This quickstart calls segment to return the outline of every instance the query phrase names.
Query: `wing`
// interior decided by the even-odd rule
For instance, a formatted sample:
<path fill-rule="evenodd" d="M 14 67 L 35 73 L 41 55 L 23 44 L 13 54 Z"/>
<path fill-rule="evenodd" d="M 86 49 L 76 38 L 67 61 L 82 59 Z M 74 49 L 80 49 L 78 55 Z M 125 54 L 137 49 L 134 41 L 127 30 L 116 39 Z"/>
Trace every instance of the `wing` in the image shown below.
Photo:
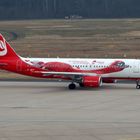
<path fill-rule="evenodd" d="M 87 76 L 97 76 L 97 74 L 95 73 L 83 73 L 69 72 L 55 72 L 51 71 L 53 72 L 41 71 L 34 71 L 34 73 L 40 73 L 44 75 L 42 76 L 46 76 L 53 75 L 60 76 L 71 77 L 72 78 L 78 76 L 78 77 Z"/>

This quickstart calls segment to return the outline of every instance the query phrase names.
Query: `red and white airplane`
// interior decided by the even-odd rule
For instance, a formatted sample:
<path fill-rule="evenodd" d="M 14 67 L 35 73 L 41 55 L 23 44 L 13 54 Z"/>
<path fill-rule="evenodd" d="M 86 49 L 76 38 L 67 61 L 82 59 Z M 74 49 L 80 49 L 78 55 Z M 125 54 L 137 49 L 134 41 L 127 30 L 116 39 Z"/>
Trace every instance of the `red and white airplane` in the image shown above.
<path fill-rule="evenodd" d="M 78 83 L 80 87 L 89 87 L 96 88 L 102 86 L 102 83 L 115 83 L 116 80 L 132 80 L 136 81 L 136 88 L 140 90 L 140 60 L 134 59 L 69 59 L 53 58 L 47 59 L 49 58 L 24 58 L 16 54 L 16 53 L 11 47 L 1 34 L 0 35 L 0 69 L 24 75 L 43 78 L 47 78 L 69 80 L 71 81 L 71 84 L 69 84 L 69 89 L 75 89 L 76 87 L 76 83 Z"/>

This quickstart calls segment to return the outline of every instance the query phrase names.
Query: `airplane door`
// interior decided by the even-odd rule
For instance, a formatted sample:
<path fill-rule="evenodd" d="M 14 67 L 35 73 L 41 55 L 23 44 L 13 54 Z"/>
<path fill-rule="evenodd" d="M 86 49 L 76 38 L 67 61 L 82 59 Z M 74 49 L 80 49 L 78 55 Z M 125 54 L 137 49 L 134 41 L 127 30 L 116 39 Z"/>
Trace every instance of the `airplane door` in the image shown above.
<path fill-rule="evenodd" d="M 140 65 L 139 61 L 136 60 L 134 63 L 133 72 L 136 73 L 140 73 Z"/>
<path fill-rule="evenodd" d="M 18 72 L 21 72 L 22 70 L 22 62 L 23 61 L 19 60 L 18 59 L 16 67 Z"/>
<path fill-rule="evenodd" d="M 26 72 L 30 71 L 30 65 L 26 64 L 28 65 L 24 64 L 26 65 L 23 64 L 25 63 L 20 60 L 18 60 L 17 63 L 16 68 L 18 73 L 19 72 Z"/>

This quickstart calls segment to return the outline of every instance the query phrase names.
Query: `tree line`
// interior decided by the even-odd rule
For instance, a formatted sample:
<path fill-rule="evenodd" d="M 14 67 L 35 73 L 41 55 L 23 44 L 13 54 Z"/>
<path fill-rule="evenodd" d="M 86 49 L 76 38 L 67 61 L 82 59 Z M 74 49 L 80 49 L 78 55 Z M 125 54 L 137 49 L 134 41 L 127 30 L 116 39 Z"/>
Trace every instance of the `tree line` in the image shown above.
<path fill-rule="evenodd" d="M 69 17 L 72 15 L 76 15 L 80 16 L 84 18 L 135 18 L 140 17 L 140 0 L 0 0 L 0 19 L 31 19 L 38 18 L 42 19 L 51 18 L 62 18 Z"/>

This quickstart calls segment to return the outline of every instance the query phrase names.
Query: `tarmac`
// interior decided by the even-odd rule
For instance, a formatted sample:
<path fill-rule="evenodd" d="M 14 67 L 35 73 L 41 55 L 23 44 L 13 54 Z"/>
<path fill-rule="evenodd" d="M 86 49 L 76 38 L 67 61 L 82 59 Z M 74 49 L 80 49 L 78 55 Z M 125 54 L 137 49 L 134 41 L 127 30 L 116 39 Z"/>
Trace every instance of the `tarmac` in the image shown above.
<path fill-rule="evenodd" d="M 0 140 L 140 140 L 140 90 L 135 89 L 135 84 L 115 84 L 103 85 L 103 87 L 97 89 L 85 88 L 79 88 L 79 87 L 75 90 L 69 90 L 67 87 L 69 83 L 59 82 L 16 82 L 12 81 L 8 82 L 1 81 L 0 84 Z"/>

